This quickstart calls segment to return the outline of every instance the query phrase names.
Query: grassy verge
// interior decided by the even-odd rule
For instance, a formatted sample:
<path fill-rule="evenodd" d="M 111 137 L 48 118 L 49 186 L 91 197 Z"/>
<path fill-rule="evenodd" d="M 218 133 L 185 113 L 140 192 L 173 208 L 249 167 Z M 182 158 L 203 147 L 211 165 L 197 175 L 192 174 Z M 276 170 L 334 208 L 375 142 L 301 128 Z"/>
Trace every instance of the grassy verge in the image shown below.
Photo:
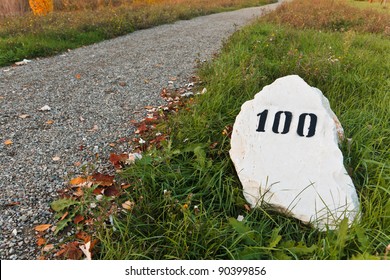
<path fill-rule="evenodd" d="M 337 14 L 338 18 L 325 16 L 335 7 L 327 0 L 296 1 L 271 14 L 259 22 L 236 33 L 213 62 L 202 66 L 199 73 L 208 92 L 187 104 L 187 108 L 156 128 L 170 135 L 161 148 L 145 151 L 142 159 L 123 171 L 117 180 L 126 185 L 123 195 L 113 200 L 107 199 L 97 202 L 94 196 L 84 197 L 84 215 L 90 215 L 89 202 L 99 203 L 100 213 L 113 213 L 109 222 L 101 221 L 98 231 L 91 234 L 100 241 L 95 258 L 104 259 L 351 259 L 383 259 L 387 256 L 390 240 L 390 174 L 389 79 L 390 43 L 385 31 L 362 31 L 360 22 L 350 18 L 367 14 L 364 10 Z M 322 90 L 329 100 L 344 127 L 347 140 L 342 146 L 345 162 L 357 189 L 362 208 L 362 219 L 349 228 L 344 221 L 336 231 L 319 232 L 307 225 L 266 208 L 249 209 L 242 194 L 241 186 L 229 157 L 229 131 L 243 102 L 251 98 L 266 85 L 278 78 L 290 74 L 298 74 L 310 84 Z M 296 28 L 294 24 L 299 21 L 299 11 L 315 11 L 316 5 L 320 5 L 325 18 L 307 16 L 306 27 Z M 245 218 L 242 222 L 236 221 L 239 214 Z M 336 6 L 350 11 L 350 6 Z M 65 205 L 63 212 L 73 210 Z M 103 216 L 95 215 L 95 222 Z M 378 25 L 383 20 L 378 16 Z"/>
<path fill-rule="evenodd" d="M 149 1 L 151 4 L 139 4 L 140 1 L 116 7 L 103 7 L 94 11 L 84 10 L 65 12 L 55 12 L 43 17 L 29 14 L 22 17 L 11 17 L 0 19 L 0 66 L 5 66 L 24 59 L 53 55 L 70 49 L 112 38 L 142 29 L 157 25 L 207 14 L 275 2 L 271 0 L 247 0 L 243 1 L 231 0 L 206 1 L 202 0 L 193 1 L 184 0 L 166 0 L 162 1 Z"/>

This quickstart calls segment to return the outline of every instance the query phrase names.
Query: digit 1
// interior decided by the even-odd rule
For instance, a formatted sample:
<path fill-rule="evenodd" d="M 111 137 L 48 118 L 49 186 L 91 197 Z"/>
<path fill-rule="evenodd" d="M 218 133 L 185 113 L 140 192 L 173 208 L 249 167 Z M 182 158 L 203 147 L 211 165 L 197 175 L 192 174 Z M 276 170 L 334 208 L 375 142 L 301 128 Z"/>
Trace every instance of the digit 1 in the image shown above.
<path fill-rule="evenodd" d="M 282 113 L 284 113 L 286 117 L 285 119 L 283 131 L 282 130 L 281 134 L 285 134 L 289 132 L 290 127 L 292 119 L 292 113 L 288 111 L 278 111 L 275 115 L 275 117 L 272 129 L 274 133 L 279 134 L 278 127 L 279 129 L 280 118 Z"/>
<path fill-rule="evenodd" d="M 256 131 L 259 132 L 265 132 L 265 125 L 268 113 L 268 110 L 264 110 L 264 111 L 256 115 L 259 116 L 260 116 L 258 127 Z"/>
<path fill-rule="evenodd" d="M 300 136 L 304 137 L 304 127 L 306 116 L 310 116 L 310 124 L 308 129 L 308 133 L 306 136 L 306 137 L 310 137 L 314 136 L 316 129 L 317 120 L 317 116 L 315 114 L 309 113 L 311 114 L 305 113 L 300 115 L 298 124 L 297 133 Z"/>

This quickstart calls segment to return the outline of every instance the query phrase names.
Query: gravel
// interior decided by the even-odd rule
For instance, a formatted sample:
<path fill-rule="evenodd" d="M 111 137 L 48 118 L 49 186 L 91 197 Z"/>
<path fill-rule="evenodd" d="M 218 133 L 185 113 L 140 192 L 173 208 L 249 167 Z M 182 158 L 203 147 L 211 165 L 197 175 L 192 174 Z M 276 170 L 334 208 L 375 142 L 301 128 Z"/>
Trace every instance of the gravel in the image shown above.
<path fill-rule="evenodd" d="M 159 94 L 162 88 L 169 86 L 173 82 L 177 86 L 187 83 L 194 73 L 197 61 L 208 60 L 220 49 L 224 40 L 238 28 L 263 13 L 265 9 L 275 8 L 277 4 L 273 4 L 266 7 L 249 8 L 236 11 L 211 15 L 135 32 L 122 37 L 70 51 L 54 57 L 33 60 L 20 66 L 0 68 L 0 228 L 0 258 L 24 260 L 37 258 L 40 253 L 36 245 L 34 226 L 53 221 L 49 203 L 56 199 L 57 191 L 63 188 L 66 182 L 81 171 L 81 167 L 92 163 L 100 170 L 108 168 L 107 161 L 110 152 L 120 153 L 132 150 L 127 141 L 117 141 L 132 138 L 135 129 L 129 120 L 144 118 L 144 107 L 150 105 L 155 106 L 164 104 Z M 114 148 L 108 145 L 114 142 L 119 142 Z M 13 144 L 5 144 L 6 140 L 11 140 Z"/>

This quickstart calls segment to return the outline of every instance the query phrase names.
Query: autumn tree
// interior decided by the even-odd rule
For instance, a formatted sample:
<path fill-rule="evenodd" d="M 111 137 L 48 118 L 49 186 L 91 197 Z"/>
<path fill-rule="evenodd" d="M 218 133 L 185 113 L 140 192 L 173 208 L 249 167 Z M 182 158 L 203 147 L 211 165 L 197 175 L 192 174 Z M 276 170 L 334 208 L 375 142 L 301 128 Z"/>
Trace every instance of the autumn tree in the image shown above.
<path fill-rule="evenodd" d="M 45 15 L 53 11 L 53 0 L 29 0 L 29 4 L 35 16 L 36 15 Z"/>

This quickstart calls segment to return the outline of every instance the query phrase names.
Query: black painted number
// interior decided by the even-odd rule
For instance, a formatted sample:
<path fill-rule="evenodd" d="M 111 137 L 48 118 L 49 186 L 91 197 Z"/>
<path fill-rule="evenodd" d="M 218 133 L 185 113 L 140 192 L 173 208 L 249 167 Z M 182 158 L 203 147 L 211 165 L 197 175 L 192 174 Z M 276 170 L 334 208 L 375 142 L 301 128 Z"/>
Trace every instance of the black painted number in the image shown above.
<path fill-rule="evenodd" d="M 317 116 L 312 113 L 304 113 L 299 116 L 299 118 L 297 130 L 297 134 L 302 137 L 312 137 L 315 135 L 317 122 Z M 291 112 L 287 111 L 278 111 L 275 115 L 273 120 L 272 131 L 277 134 L 286 134 L 289 132 L 293 116 Z M 264 110 L 264 111 L 256 115 L 260 118 L 259 119 L 258 126 L 256 130 L 258 132 L 265 132 L 265 127 L 268 115 L 269 110 Z M 308 116 L 310 118 L 310 122 L 307 134 L 304 133 L 305 123 Z M 284 121 L 283 129 L 280 133 L 279 129 L 281 117 L 283 115 L 285 116 Z"/>

